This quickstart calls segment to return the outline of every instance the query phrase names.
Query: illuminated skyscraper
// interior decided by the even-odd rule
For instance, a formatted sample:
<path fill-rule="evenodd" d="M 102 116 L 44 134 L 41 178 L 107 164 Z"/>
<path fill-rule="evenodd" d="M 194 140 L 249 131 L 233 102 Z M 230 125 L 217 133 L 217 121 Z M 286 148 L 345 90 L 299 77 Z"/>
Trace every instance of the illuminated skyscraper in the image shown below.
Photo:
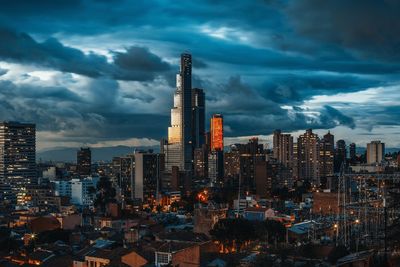
<path fill-rule="evenodd" d="M 220 114 L 214 114 L 211 119 L 211 150 L 214 151 L 223 151 L 224 147 L 223 138 L 223 116 Z"/>
<path fill-rule="evenodd" d="M 313 133 L 311 129 L 308 129 L 304 134 L 299 136 L 297 144 L 297 150 L 298 148 L 297 155 L 298 165 L 299 179 L 308 181 L 314 184 L 319 185 L 320 181 L 319 178 L 319 140 L 318 135 Z"/>
<path fill-rule="evenodd" d="M 117 198 L 121 200 L 122 203 L 126 203 L 128 201 L 133 200 L 134 196 L 134 185 L 135 187 L 134 180 L 134 168 L 135 164 L 133 155 L 128 155 L 124 157 L 114 157 L 112 161 L 112 178 L 114 185 L 117 189 Z"/>
<path fill-rule="evenodd" d="M 193 121 L 191 76 L 192 68 L 192 59 L 190 54 L 185 53 L 181 55 L 181 60 L 180 73 L 177 74 L 176 79 L 177 86 L 174 96 L 174 106 L 171 110 L 171 125 L 168 129 L 168 138 L 167 143 L 164 148 L 164 151 L 166 155 L 166 170 L 171 171 L 173 166 L 177 166 L 181 171 L 192 171 L 193 167 L 193 138 L 192 125 Z"/>
<path fill-rule="evenodd" d="M 164 155 L 150 152 L 136 152 L 134 155 L 135 164 L 134 171 L 134 194 L 135 198 L 140 199 L 147 204 L 154 204 L 153 202 L 157 199 L 160 187 L 161 181 L 161 174 L 164 170 Z"/>
<path fill-rule="evenodd" d="M 0 125 L 0 184 L 9 184 L 17 197 L 17 202 L 24 205 L 24 198 L 26 191 L 26 187 L 31 184 L 35 184 L 37 176 L 36 169 L 36 153 L 35 124 L 29 124 L 14 122 L 2 122 Z"/>
<path fill-rule="evenodd" d="M 276 130 L 274 131 L 273 140 L 273 152 L 274 158 L 278 160 L 283 166 L 288 167 L 292 167 L 293 157 L 293 137 L 289 134 L 282 134 L 280 130 Z"/>
<path fill-rule="evenodd" d="M 332 176 L 334 173 L 334 137 L 329 131 L 322 139 L 319 144 L 320 148 L 320 175 L 321 177 L 325 177 Z"/>

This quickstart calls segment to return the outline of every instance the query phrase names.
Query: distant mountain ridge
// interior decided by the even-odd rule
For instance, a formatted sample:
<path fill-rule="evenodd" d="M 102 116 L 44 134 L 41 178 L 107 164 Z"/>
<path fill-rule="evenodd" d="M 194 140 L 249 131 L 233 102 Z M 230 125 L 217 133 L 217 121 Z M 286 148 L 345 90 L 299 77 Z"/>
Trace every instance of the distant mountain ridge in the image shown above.
<path fill-rule="evenodd" d="M 92 162 L 101 161 L 111 161 L 113 157 L 122 156 L 133 153 L 136 150 L 146 150 L 153 149 L 154 152 L 159 152 L 159 146 L 139 147 L 117 146 L 111 147 L 101 147 L 91 148 L 92 154 Z M 56 148 L 43 151 L 38 151 L 36 157 L 38 162 L 45 162 L 49 161 L 58 162 L 76 162 L 76 155 L 78 148 Z"/>

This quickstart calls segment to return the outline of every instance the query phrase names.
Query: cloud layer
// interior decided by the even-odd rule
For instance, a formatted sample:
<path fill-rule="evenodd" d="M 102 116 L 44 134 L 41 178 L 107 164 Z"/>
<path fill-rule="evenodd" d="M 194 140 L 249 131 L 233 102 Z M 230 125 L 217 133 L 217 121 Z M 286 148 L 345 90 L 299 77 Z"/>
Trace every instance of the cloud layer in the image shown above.
<path fill-rule="evenodd" d="M 400 12 L 400 5 L 395 1 L 294 0 L 242 1 L 202 1 L 178 3 L 159 1 L 100 0 L 46 1 L 35 2 L 19 0 L 8 2 L 0 0 L 1 7 L 0 16 L 0 119 L 37 122 L 41 146 L 74 146 L 79 143 L 97 145 L 109 143 L 140 142 L 153 144 L 166 135 L 180 52 L 190 51 L 194 57 L 193 84 L 206 90 L 208 114 L 224 113 L 228 137 L 256 135 L 268 135 L 276 128 L 295 132 L 306 128 L 325 129 L 336 129 L 339 137 L 349 140 L 370 131 L 388 131 L 382 138 L 393 146 L 400 144 L 395 132 L 399 130 L 400 108 L 396 100 L 400 66 L 399 62 L 400 26 L 397 16 Z"/>

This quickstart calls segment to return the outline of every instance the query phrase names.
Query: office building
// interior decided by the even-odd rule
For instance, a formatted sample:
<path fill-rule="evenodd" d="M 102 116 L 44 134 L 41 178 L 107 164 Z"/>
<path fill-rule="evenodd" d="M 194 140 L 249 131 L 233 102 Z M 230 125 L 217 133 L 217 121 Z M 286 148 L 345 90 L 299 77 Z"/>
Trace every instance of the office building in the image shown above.
<path fill-rule="evenodd" d="M 240 153 L 237 151 L 231 148 L 231 151 L 229 152 L 224 153 L 224 172 L 225 184 L 229 183 L 234 184 L 237 180 L 239 176 L 240 172 Z"/>
<path fill-rule="evenodd" d="M 320 177 L 324 177 L 325 178 L 329 176 L 333 176 L 334 174 L 334 137 L 329 131 L 320 141 L 320 157 L 319 155 L 320 161 Z"/>
<path fill-rule="evenodd" d="M 222 184 L 224 172 L 223 169 L 224 165 L 223 156 L 223 151 L 217 150 L 215 151 L 211 151 L 208 155 L 208 176 L 210 183 L 211 186 L 217 186 Z"/>
<path fill-rule="evenodd" d="M 54 195 L 57 196 L 70 197 L 71 203 L 77 205 L 81 206 L 92 207 L 94 203 L 96 192 L 97 184 L 100 179 L 96 176 L 90 176 L 83 178 L 76 178 L 68 180 L 61 180 L 53 182 L 54 190 Z"/>
<path fill-rule="evenodd" d="M 88 207 L 93 207 L 96 194 L 96 190 L 98 181 L 99 181 L 99 177 L 86 177 L 82 179 L 74 179 L 70 180 L 71 186 L 71 203 L 76 205 Z"/>
<path fill-rule="evenodd" d="M 291 167 L 293 162 L 293 137 L 289 134 L 282 134 L 280 130 L 275 130 L 273 136 L 273 157 L 280 163 L 284 166 L 287 167 Z"/>
<path fill-rule="evenodd" d="M 11 205 L 15 205 L 17 201 L 16 195 L 9 184 L 6 184 L 0 183 L 0 205 L 4 207 Z"/>
<path fill-rule="evenodd" d="M 36 157 L 36 131 L 35 124 L 30 124 L 15 122 L 2 122 L 0 125 L 0 184 L 9 184 L 17 199 L 18 204 L 25 204 L 26 187 L 37 182 Z"/>
<path fill-rule="evenodd" d="M 342 165 L 342 164 L 346 165 L 347 152 L 346 148 L 346 144 L 344 140 L 339 140 L 336 142 L 335 159 L 335 172 L 339 172 Z"/>
<path fill-rule="evenodd" d="M 220 114 L 214 114 L 211 119 L 210 127 L 211 143 L 211 150 L 214 151 L 223 151 L 224 146 L 223 137 L 224 139 L 223 130 L 223 116 Z"/>
<path fill-rule="evenodd" d="M 372 141 L 372 142 L 367 144 L 367 164 L 377 164 L 381 163 L 384 158 L 385 152 L 385 144 L 380 141 Z"/>
<path fill-rule="evenodd" d="M 240 169 L 239 176 L 241 191 L 242 194 L 255 194 L 256 192 L 256 180 L 255 178 L 256 166 L 258 162 L 265 161 L 265 155 L 263 154 L 241 154 L 239 159 Z"/>
<path fill-rule="evenodd" d="M 205 144 L 206 131 L 205 133 L 205 95 L 203 90 L 195 87 L 192 91 L 192 111 L 193 109 L 192 116 L 192 139 L 194 149 L 203 147 L 201 146 Z"/>
<path fill-rule="evenodd" d="M 208 154 L 209 150 L 207 146 L 208 145 L 203 144 L 200 148 L 195 148 L 194 153 L 194 178 L 197 179 L 204 179 L 208 177 Z"/>
<path fill-rule="evenodd" d="M 353 162 L 357 159 L 356 150 L 356 145 L 355 143 L 351 143 L 349 146 L 349 159 Z"/>
<path fill-rule="evenodd" d="M 309 129 L 303 134 L 298 137 L 297 146 L 297 160 L 298 176 L 300 180 L 308 181 L 315 185 L 320 185 L 319 166 L 319 139 L 317 134 L 313 133 L 311 129 Z"/>
<path fill-rule="evenodd" d="M 134 171 L 135 163 L 133 155 L 128 155 L 123 157 L 114 157 L 112 163 L 112 182 L 117 190 L 117 197 L 121 202 L 125 203 L 134 199 Z"/>
<path fill-rule="evenodd" d="M 86 147 L 87 148 L 79 148 L 81 149 L 77 151 L 77 173 L 82 176 L 89 176 L 91 173 L 91 152 L 90 148 Z"/>
<path fill-rule="evenodd" d="M 164 152 L 166 155 L 166 170 L 171 171 L 173 166 L 177 167 L 182 171 L 187 171 L 191 172 L 193 167 L 193 135 L 192 126 L 193 120 L 192 111 L 192 86 L 191 88 L 192 59 L 190 54 L 185 53 L 181 55 L 180 72 L 177 74 L 176 79 L 177 86 L 174 96 L 174 106 L 171 110 L 171 125 L 168 129 L 168 139 L 164 148 Z"/>
<path fill-rule="evenodd" d="M 158 197 L 160 188 L 161 180 L 161 176 L 164 171 L 164 155 L 150 152 L 136 152 L 134 155 L 135 164 L 134 177 L 134 197 L 137 199 L 141 199 L 142 202 L 148 204 L 154 204 Z"/>

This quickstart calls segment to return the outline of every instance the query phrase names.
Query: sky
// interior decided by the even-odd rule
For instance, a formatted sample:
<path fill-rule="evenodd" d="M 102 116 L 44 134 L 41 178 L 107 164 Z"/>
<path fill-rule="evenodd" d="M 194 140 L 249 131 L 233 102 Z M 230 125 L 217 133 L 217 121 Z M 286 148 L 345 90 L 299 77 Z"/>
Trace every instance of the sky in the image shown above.
<path fill-rule="evenodd" d="M 207 116 L 221 112 L 224 116 L 226 144 L 243 141 L 252 136 L 259 136 L 262 141 L 269 142 L 272 131 L 278 128 L 296 135 L 311 127 L 320 135 L 330 130 L 338 138 L 363 146 L 371 140 L 383 140 L 387 147 L 400 147 L 400 18 L 400 2 L 396 0 L 270 0 L 258 1 L 226 0 L 171 1 L 105 0 L 16 0 L 10 1 L 0 0 L 0 116 L 0 120 L 12 120 L 37 123 L 37 150 L 86 145 L 94 147 L 123 145 L 132 146 L 155 146 L 167 133 L 175 86 L 175 76 L 179 69 L 179 57 L 182 52 L 191 52 L 193 59 L 193 86 L 205 89 Z"/>

